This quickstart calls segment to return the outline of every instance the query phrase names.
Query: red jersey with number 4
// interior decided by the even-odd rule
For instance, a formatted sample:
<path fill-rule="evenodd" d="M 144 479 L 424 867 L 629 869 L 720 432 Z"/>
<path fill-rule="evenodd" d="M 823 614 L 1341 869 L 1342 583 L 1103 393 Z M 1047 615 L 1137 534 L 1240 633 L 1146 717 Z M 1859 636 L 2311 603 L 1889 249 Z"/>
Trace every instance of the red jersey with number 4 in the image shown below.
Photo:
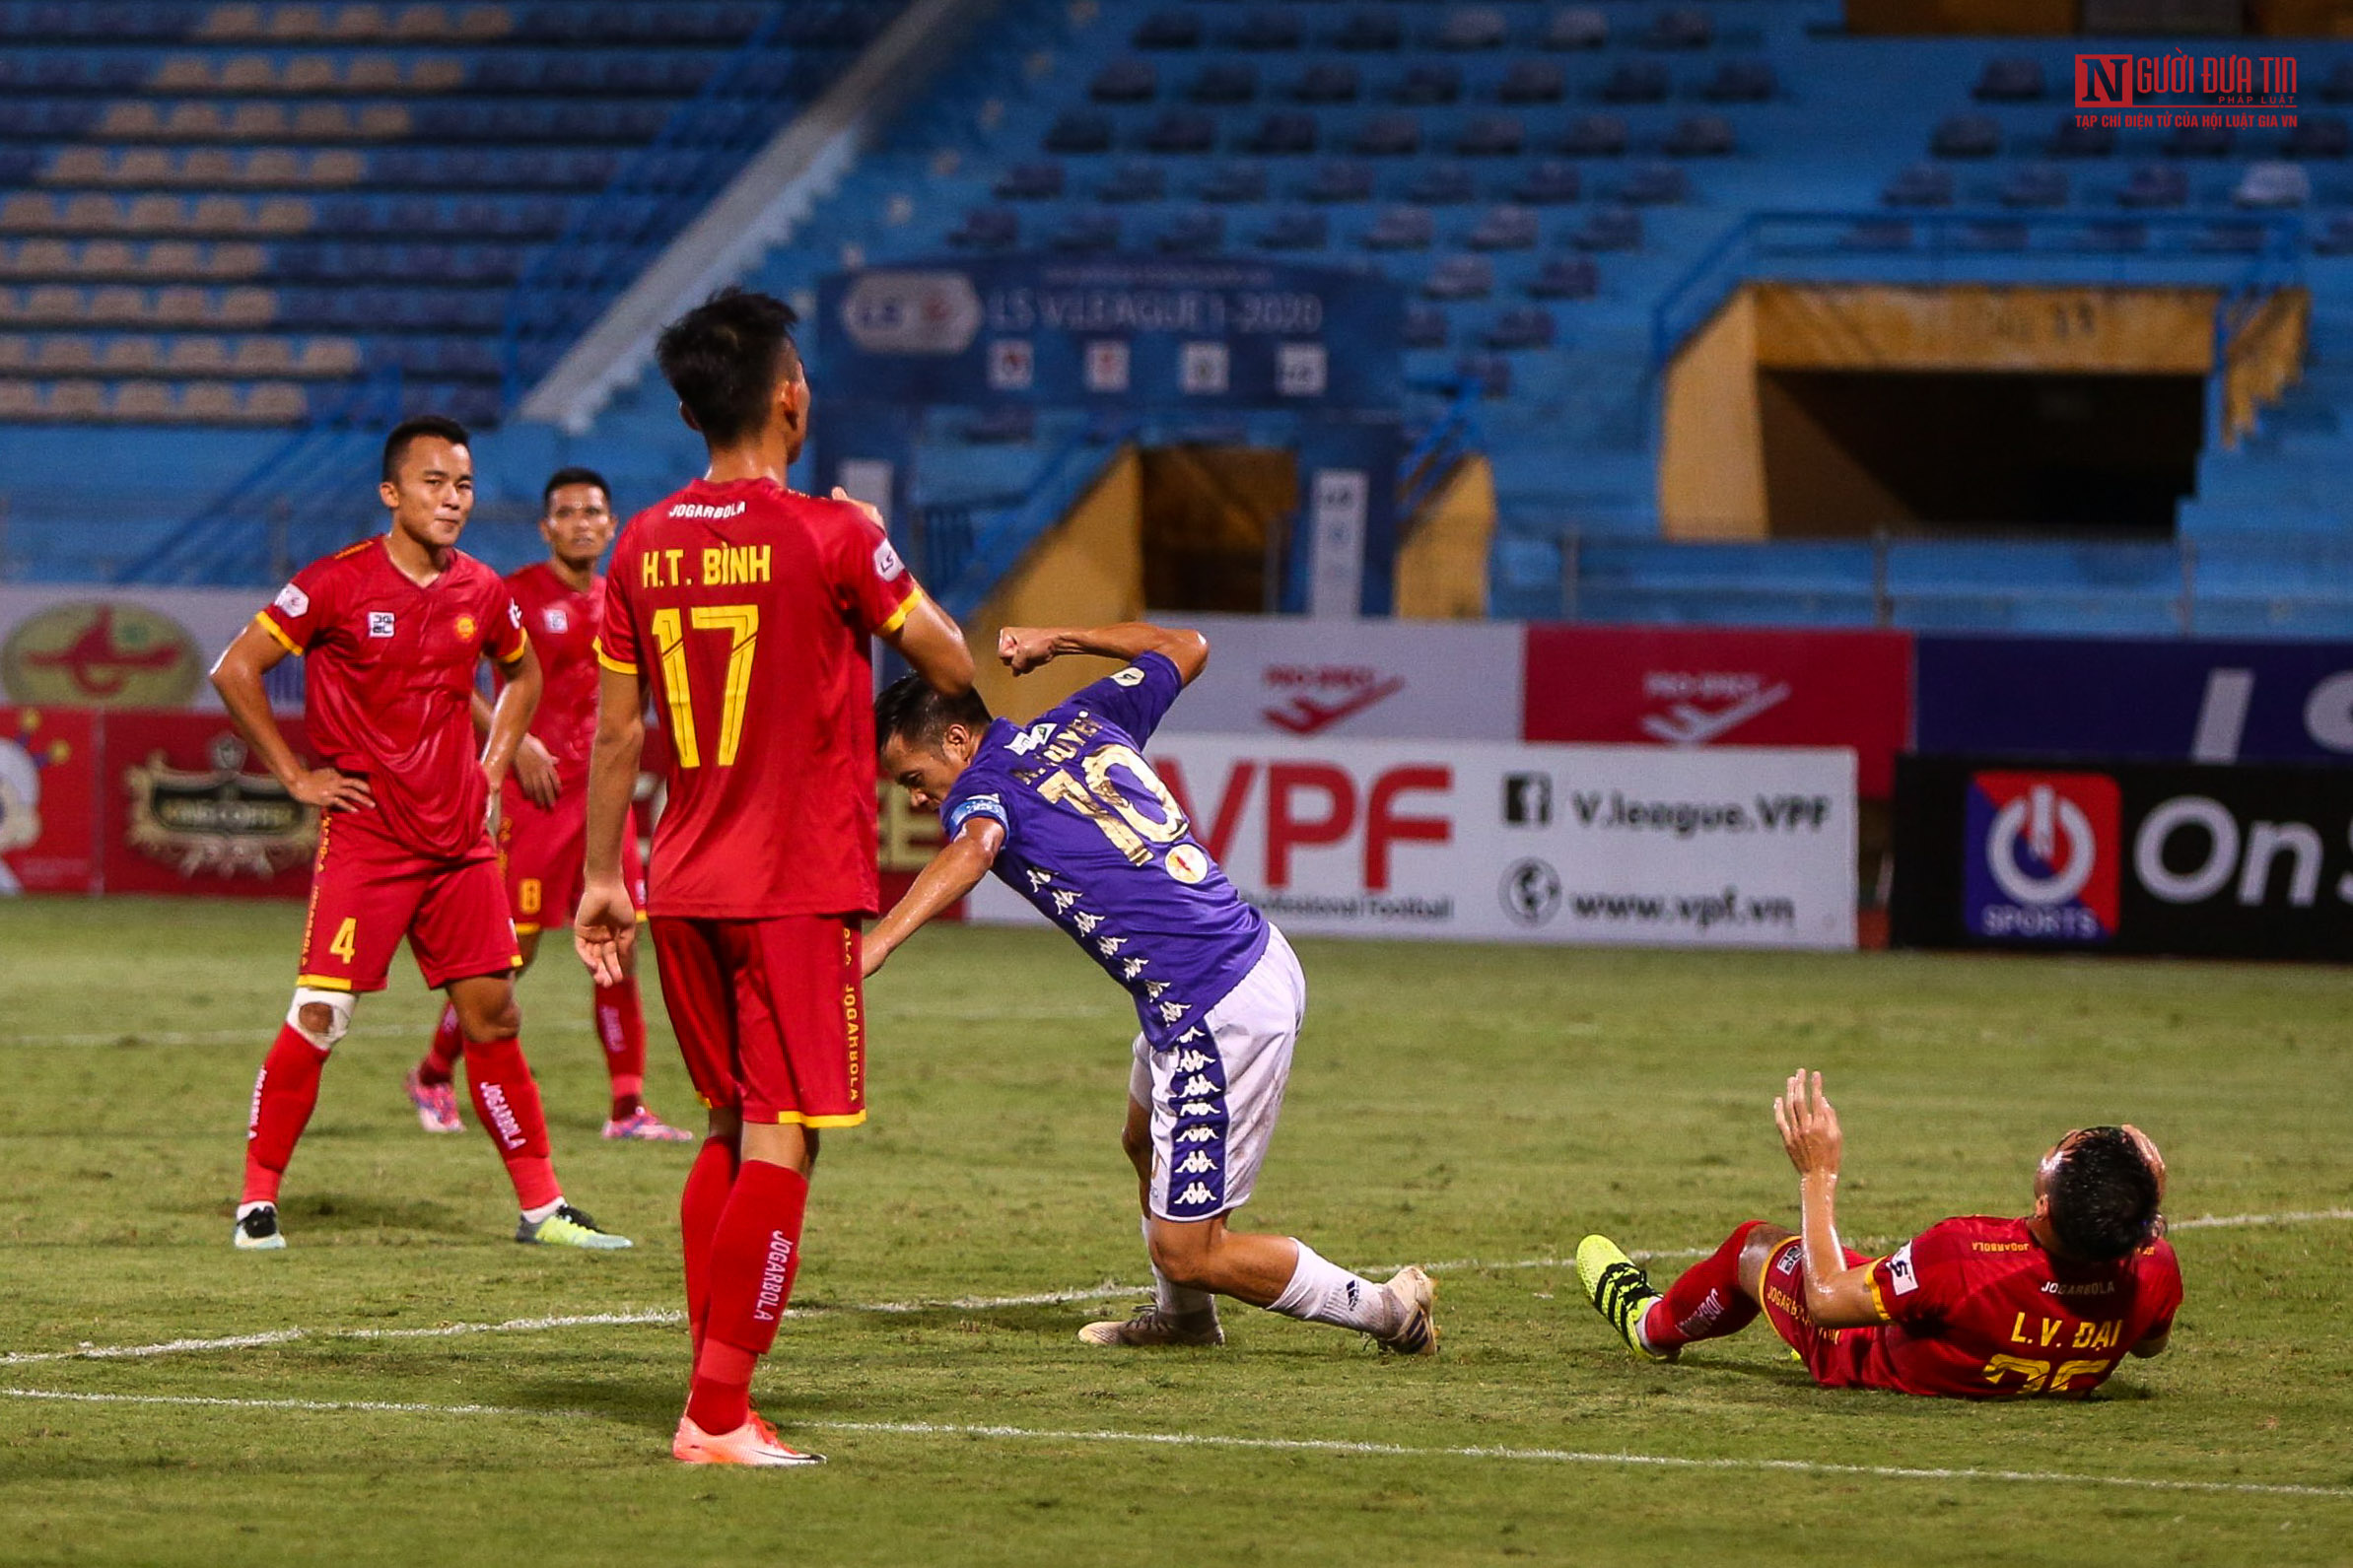
<path fill-rule="evenodd" d="M 870 914 L 877 910 L 875 766 L 872 753 L 870 635 L 895 631 L 923 596 L 881 530 L 855 505 L 801 496 L 766 479 L 695 483 L 631 519 L 612 560 L 597 656 L 615 671 L 646 674 L 669 738 L 668 798 L 654 835 L 650 913 L 657 916 L 733 919 Z"/>
<path fill-rule="evenodd" d="M 2055 1257 L 2035 1241 L 2024 1218 L 1962 1217 L 1944 1220 L 1872 1265 L 1871 1286 L 1887 1326 L 1841 1336 L 1856 1345 L 1853 1383 L 1919 1395 L 1973 1397 L 2036 1395 L 2082 1397 L 2097 1388 L 2131 1347 L 2170 1328 L 2183 1295 L 2179 1261 L 2169 1243 L 2159 1241 L 2118 1261 L 2086 1264 Z"/>
<path fill-rule="evenodd" d="M 594 576 L 588 590 L 575 589 L 545 561 L 519 570 L 506 579 L 539 658 L 545 687 L 529 730 L 548 749 L 556 763 L 563 791 L 568 795 L 584 786 L 596 724 L 599 676 L 593 648 L 604 602 L 605 579 Z"/>
<path fill-rule="evenodd" d="M 462 856 L 486 838 L 487 782 L 481 770 L 470 707 L 479 659 L 512 662 L 528 645 L 519 609 L 507 585 L 490 567 L 454 551 L 446 570 L 429 585 L 418 585 L 390 561 L 382 535 L 352 546 L 302 569 L 257 619 L 285 648 L 305 657 L 308 737 L 328 765 L 368 782 L 382 832 L 423 857 Z"/>

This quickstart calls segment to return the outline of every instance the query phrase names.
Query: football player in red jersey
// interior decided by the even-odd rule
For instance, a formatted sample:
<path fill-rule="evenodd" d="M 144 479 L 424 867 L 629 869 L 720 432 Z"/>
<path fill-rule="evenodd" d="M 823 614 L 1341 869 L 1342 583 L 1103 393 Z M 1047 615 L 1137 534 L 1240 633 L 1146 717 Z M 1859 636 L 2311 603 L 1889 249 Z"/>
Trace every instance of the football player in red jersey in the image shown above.
<path fill-rule="evenodd" d="M 937 690 L 959 696 L 970 689 L 973 662 L 956 624 L 918 587 L 870 511 L 840 494 L 823 501 L 790 491 L 785 478 L 805 438 L 811 396 L 792 335 L 794 311 L 769 296 L 728 288 L 663 329 L 656 355 L 687 420 L 710 447 L 707 476 L 637 515 L 617 544 L 597 651 L 604 668 L 589 782 L 586 884 L 575 920 L 576 947 L 601 983 L 618 976 L 638 930 L 619 856 L 650 694 L 664 717 L 668 799 L 654 838 L 649 928 L 659 953 L 665 1004 L 711 1124 L 681 1199 L 681 1237 L 695 1374 L 671 1452 L 684 1463 L 810 1465 L 748 1407 L 749 1385 L 789 1304 L 819 1130 L 863 1122 L 865 1035 L 861 981 L 862 919 L 878 911 L 869 637 L 882 636 Z"/>
<path fill-rule="evenodd" d="M 404 935 L 428 985 L 446 990 L 459 1018 L 475 1108 L 506 1164 L 522 1211 L 518 1241 L 600 1249 L 630 1246 L 566 1203 L 554 1173 L 538 1093 L 519 1044 L 513 976 L 519 957 L 489 829 L 496 800 L 543 687 L 540 669 L 513 593 L 490 568 L 454 549 L 474 502 L 468 434 L 456 422 L 429 415 L 397 425 L 384 443 L 381 498 L 390 512 L 389 530 L 304 568 L 222 654 L 212 681 L 253 752 L 296 799 L 320 811 L 312 889 L 293 1005 L 254 1084 L 244 1179 L 232 1241 L 242 1251 L 283 1248 L 276 1204 L 284 1172 L 314 1106 L 325 1057 L 348 1029 L 356 993 L 383 989 L 392 954 Z M 291 653 L 306 657 L 308 730 L 324 764 L 306 769 L 283 738 L 263 688 L 264 674 Z M 507 681 L 479 758 L 470 708 L 478 662 L 487 656 Z"/>
<path fill-rule="evenodd" d="M 588 757 L 594 732 L 598 675 L 592 648 L 604 603 L 605 579 L 594 571 L 616 531 L 608 485 L 593 469 L 567 466 L 545 484 L 539 525 L 549 556 L 507 577 L 541 665 L 545 691 L 529 728 L 515 754 L 502 798 L 499 835 L 503 869 L 523 970 L 532 964 L 544 927 L 569 928 L 583 874 Z M 693 1141 L 693 1133 L 663 1124 L 643 1101 L 647 1034 L 633 962 L 616 985 L 594 987 L 591 1019 L 605 1055 L 612 1100 L 602 1135 L 609 1140 Z M 453 1004 L 445 1008 L 425 1058 L 407 1075 L 406 1091 L 427 1132 L 461 1130 L 452 1080 L 462 1038 Z M 623 876 L 642 910 L 646 890 L 636 835 L 623 840 Z M 489 734 L 494 709 L 478 694 L 471 705 L 477 733 Z"/>
<path fill-rule="evenodd" d="M 1843 1137 L 1820 1077 L 1799 1071 L 1773 1106 L 1784 1148 L 1801 1177 L 1802 1232 L 1750 1220 L 1662 1294 L 1607 1237 L 1587 1236 L 1576 1255 L 1580 1280 L 1595 1306 L 1638 1354 L 1673 1361 L 1685 1344 L 1734 1333 L 1763 1313 L 1820 1385 L 1965 1398 L 2086 1397 L 2127 1356 L 2152 1357 L 2165 1350 L 2183 1291 L 2178 1259 L 2161 1234 L 2165 1164 L 2152 1140 L 2130 1125 L 2072 1130 L 2044 1155 L 2036 1173 L 2034 1210 L 2023 1218 L 1968 1217 L 1943 1220 L 1883 1259 L 1842 1249 L 1834 1218 Z"/>

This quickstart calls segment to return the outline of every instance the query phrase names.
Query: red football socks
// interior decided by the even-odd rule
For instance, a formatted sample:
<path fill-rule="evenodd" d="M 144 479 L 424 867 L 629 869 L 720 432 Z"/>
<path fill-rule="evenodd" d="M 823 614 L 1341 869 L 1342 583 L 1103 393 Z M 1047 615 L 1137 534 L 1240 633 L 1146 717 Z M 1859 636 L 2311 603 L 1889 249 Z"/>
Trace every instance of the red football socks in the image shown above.
<path fill-rule="evenodd" d="M 513 1039 L 485 1044 L 467 1041 L 464 1050 L 470 1095 L 482 1125 L 498 1148 L 516 1190 L 519 1207 L 527 1211 L 555 1202 L 562 1196 L 554 1173 L 540 1097 L 519 1041 Z"/>
<path fill-rule="evenodd" d="M 285 1169 L 316 1103 L 321 1072 L 327 1056 L 290 1023 L 282 1026 L 257 1076 L 249 1114 L 248 1142 L 242 1202 L 275 1202 Z"/>
<path fill-rule="evenodd" d="M 1729 1335 L 1748 1326 L 1759 1315 L 1759 1305 L 1739 1290 L 1740 1258 L 1751 1233 L 1762 1221 L 1749 1221 L 1737 1228 L 1715 1252 L 1683 1273 L 1648 1310 L 1641 1325 L 1642 1337 L 1652 1349 L 1665 1352 L 1697 1340 Z"/>
<path fill-rule="evenodd" d="M 429 1085 L 446 1085 L 450 1083 L 463 1048 L 463 1041 L 454 1006 L 447 1004 L 435 1030 L 427 1055 L 417 1067 L 419 1082 Z"/>
<path fill-rule="evenodd" d="M 711 1250 L 736 1175 L 737 1157 L 731 1140 L 714 1136 L 704 1142 L 689 1173 L 680 1198 L 680 1223 L 688 1316 L 694 1354 L 699 1358 L 710 1292 Z"/>
<path fill-rule="evenodd" d="M 735 1431 L 748 1417 L 748 1393 L 753 1365 L 771 1348 L 791 1296 L 809 1183 L 797 1170 L 762 1161 L 745 1159 L 739 1168 L 711 1246 L 705 1336 L 699 1353 L 687 1413 L 704 1432 Z"/>
<path fill-rule="evenodd" d="M 626 976 L 616 985 L 594 987 L 593 1015 L 597 1035 L 604 1048 L 612 1097 L 611 1118 L 619 1121 L 641 1108 L 646 1062 L 647 1040 L 640 990 L 635 976 Z"/>

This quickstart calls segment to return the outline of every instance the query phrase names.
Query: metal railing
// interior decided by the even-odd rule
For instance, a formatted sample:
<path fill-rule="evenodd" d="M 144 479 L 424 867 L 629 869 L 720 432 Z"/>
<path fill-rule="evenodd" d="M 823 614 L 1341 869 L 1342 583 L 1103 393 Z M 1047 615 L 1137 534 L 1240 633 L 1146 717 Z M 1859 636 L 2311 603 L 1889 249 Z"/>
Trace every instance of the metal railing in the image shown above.
<path fill-rule="evenodd" d="M 1646 400 L 1655 428 L 1668 368 L 1682 347 L 1743 284 L 1755 281 L 1926 287 L 1966 283 L 2020 286 L 2192 287 L 2217 288 L 2215 378 L 2220 381 L 2230 340 L 2264 297 L 2303 280 L 2304 224 L 2287 213 L 2207 215 L 2120 210 L 2104 214 L 1966 210 L 1757 211 L 1737 222 L 1660 296 L 1652 310 Z M 2219 390 L 2209 412 L 2211 437 L 2221 435 Z"/>

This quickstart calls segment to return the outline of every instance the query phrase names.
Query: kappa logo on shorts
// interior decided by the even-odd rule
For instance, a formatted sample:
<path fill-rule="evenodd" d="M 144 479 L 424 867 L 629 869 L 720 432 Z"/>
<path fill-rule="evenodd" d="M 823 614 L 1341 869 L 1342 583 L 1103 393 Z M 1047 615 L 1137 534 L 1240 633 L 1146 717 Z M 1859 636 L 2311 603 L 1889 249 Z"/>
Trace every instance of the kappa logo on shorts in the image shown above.
<path fill-rule="evenodd" d="M 393 612 L 383 611 L 370 611 L 368 615 L 368 628 L 370 639 L 387 639 L 395 636 L 395 618 Z"/>
<path fill-rule="evenodd" d="M 1172 1201 L 1172 1206 L 1189 1206 L 1214 1202 L 1217 1196 L 1211 1187 L 1204 1183 L 1196 1181 L 1188 1185 Z"/>
<path fill-rule="evenodd" d="M 1207 1150 L 1196 1149 L 1174 1167 L 1179 1175 L 1194 1176 L 1215 1171 L 1218 1167 L 1216 1162 Z"/>

